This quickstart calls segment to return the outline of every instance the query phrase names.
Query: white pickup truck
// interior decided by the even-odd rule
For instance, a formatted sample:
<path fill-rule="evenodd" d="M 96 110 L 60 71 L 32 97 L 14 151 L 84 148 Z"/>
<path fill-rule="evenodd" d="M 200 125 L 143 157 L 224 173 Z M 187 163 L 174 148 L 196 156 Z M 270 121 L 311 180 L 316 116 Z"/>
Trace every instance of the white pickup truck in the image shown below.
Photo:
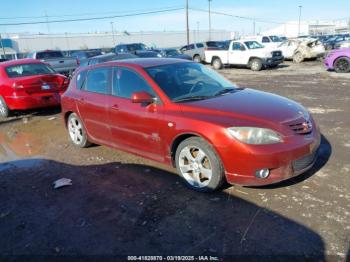
<path fill-rule="evenodd" d="M 213 66 L 217 70 L 221 69 L 225 65 L 233 65 L 246 66 L 252 70 L 259 71 L 263 68 L 271 67 L 277 67 L 281 63 L 283 63 L 284 59 L 280 50 L 276 50 L 272 51 L 271 49 L 267 48 L 255 41 L 247 40 L 239 40 L 235 41 L 231 41 L 229 45 L 227 50 L 205 50 L 205 61 Z"/>

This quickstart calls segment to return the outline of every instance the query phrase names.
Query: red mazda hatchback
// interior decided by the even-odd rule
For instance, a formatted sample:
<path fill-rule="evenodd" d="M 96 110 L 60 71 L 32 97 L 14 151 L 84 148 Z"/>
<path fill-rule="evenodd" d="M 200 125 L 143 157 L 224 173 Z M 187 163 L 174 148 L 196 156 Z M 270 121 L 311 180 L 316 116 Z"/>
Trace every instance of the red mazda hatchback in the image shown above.
<path fill-rule="evenodd" d="M 29 59 L 21 59 L 0 63 L 0 116 L 7 118 L 12 110 L 24 110 L 42 107 L 56 106 L 60 105 L 60 94 L 66 90 L 69 84 L 69 79 L 66 77 L 57 73 L 48 65 L 37 60 Z"/>
<path fill-rule="evenodd" d="M 62 98 L 63 115 L 71 139 L 76 146 L 87 147 L 91 143 L 102 144 L 174 166 L 190 187 L 200 191 L 211 191 L 217 189 L 225 180 L 232 184 L 251 185 L 264 185 L 278 182 L 295 176 L 308 170 L 315 162 L 320 141 L 320 132 L 308 111 L 298 103 L 279 96 L 250 89 L 238 88 L 217 73 L 201 64 L 174 59 L 134 59 L 100 64 L 83 69 L 75 75 L 67 91 Z"/>

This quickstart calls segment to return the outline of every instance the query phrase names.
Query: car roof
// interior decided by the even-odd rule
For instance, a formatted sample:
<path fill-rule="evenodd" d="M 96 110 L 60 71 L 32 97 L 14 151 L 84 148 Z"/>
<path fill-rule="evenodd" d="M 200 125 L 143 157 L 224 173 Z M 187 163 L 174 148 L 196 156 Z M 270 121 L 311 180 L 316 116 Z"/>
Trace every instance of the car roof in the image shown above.
<path fill-rule="evenodd" d="M 43 63 L 39 60 L 27 58 L 24 59 L 12 60 L 4 62 L 3 61 L 0 65 L 2 67 L 14 66 L 16 65 L 27 64 L 45 64 Z"/>
<path fill-rule="evenodd" d="M 183 60 L 184 59 L 168 58 L 136 58 L 134 59 L 130 59 L 117 61 L 113 61 L 105 63 L 104 64 L 104 65 L 108 64 L 109 65 L 124 65 L 135 66 L 143 68 L 147 68 L 152 67 L 166 65 L 180 63 L 191 63 L 191 61 Z"/>

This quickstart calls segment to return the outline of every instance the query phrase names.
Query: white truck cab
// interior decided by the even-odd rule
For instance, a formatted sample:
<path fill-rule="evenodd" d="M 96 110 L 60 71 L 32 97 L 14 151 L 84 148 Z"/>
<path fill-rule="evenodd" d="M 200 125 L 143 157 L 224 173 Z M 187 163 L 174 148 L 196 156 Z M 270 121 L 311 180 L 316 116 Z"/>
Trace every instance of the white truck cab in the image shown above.
<path fill-rule="evenodd" d="M 205 59 L 206 63 L 211 63 L 215 70 L 221 69 L 225 65 L 236 65 L 245 66 L 255 71 L 259 71 L 263 68 L 270 67 L 275 67 L 284 61 L 284 57 L 282 56 L 282 52 L 278 50 L 271 51 L 271 49 L 265 47 L 256 41 L 250 40 L 239 40 L 235 41 L 231 41 L 228 50 L 205 50 Z"/>

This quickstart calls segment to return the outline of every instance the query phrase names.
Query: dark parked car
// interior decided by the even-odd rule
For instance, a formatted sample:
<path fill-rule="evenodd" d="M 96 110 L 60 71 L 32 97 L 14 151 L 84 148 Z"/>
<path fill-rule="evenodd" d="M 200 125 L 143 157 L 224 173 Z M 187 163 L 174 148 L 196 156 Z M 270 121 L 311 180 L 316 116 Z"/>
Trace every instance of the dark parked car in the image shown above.
<path fill-rule="evenodd" d="M 178 50 L 174 48 L 167 48 L 163 49 L 160 49 L 154 50 L 161 54 L 162 57 L 175 58 L 188 60 L 192 60 L 192 57 L 186 54 L 183 54 Z"/>
<path fill-rule="evenodd" d="M 129 44 L 121 44 L 116 46 L 115 49 L 115 53 L 130 53 L 142 58 L 159 57 L 161 57 L 161 55 L 157 52 L 150 49 L 144 44 L 140 43 L 133 43 Z"/>
<path fill-rule="evenodd" d="M 9 61 L 6 59 L 0 58 L 0 63 L 3 62 Z"/>
<path fill-rule="evenodd" d="M 92 57 L 88 59 L 87 59 L 81 63 L 79 68 L 82 67 L 98 64 L 111 61 L 127 59 L 133 58 L 137 58 L 137 56 L 132 54 L 126 53 L 117 53 L 119 54 L 111 53 L 107 53 L 109 54 L 100 55 Z"/>
<path fill-rule="evenodd" d="M 211 191 L 220 187 L 225 180 L 232 184 L 253 185 L 263 185 L 275 183 L 296 176 L 309 170 L 316 160 L 321 137 L 319 129 L 309 112 L 298 103 L 283 97 L 252 89 L 238 88 L 216 72 L 199 63 L 177 59 L 164 58 L 162 59 L 132 59 L 95 65 L 81 70 L 73 77 L 71 84 L 62 97 L 62 112 L 71 141 L 78 147 L 87 147 L 91 143 L 102 144 L 176 167 L 178 172 L 190 187 L 199 191 Z"/>
<path fill-rule="evenodd" d="M 339 42 L 346 41 L 350 40 L 350 35 L 346 34 L 347 35 L 340 35 L 333 37 L 329 39 L 324 43 L 326 50 L 330 50 L 335 49 L 336 46 Z"/>
<path fill-rule="evenodd" d="M 87 50 L 85 51 L 75 51 L 70 54 L 71 58 L 72 57 L 78 58 L 77 59 L 80 64 L 84 62 L 86 60 L 92 57 L 98 56 L 103 54 L 102 53 L 100 50 Z"/>

